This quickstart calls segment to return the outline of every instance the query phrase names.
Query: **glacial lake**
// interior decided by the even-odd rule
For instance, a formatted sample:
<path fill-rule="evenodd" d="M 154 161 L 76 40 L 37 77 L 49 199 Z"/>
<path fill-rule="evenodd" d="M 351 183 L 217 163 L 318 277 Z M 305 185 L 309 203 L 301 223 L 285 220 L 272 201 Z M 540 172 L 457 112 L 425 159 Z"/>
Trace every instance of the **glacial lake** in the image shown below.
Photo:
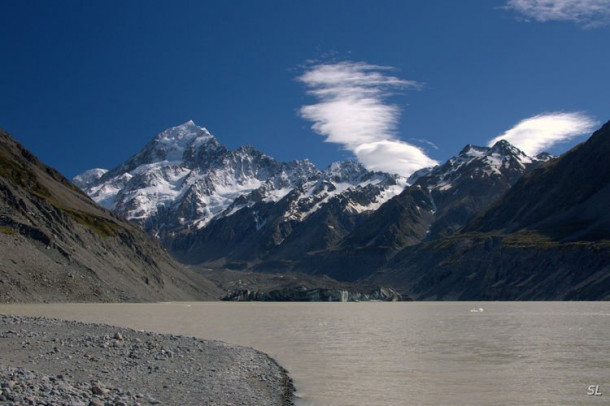
<path fill-rule="evenodd" d="M 271 303 L 175 302 L 152 304 L 78 304 L 0 305 L 0 313 L 43 316 L 109 324 L 143 330 L 213 339 L 253 347 L 269 354 L 288 370 L 297 388 L 296 405 L 325 405 L 597 405 L 608 404 L 610 397 L 610 302 L 476 302 L 330 303 Z"/>

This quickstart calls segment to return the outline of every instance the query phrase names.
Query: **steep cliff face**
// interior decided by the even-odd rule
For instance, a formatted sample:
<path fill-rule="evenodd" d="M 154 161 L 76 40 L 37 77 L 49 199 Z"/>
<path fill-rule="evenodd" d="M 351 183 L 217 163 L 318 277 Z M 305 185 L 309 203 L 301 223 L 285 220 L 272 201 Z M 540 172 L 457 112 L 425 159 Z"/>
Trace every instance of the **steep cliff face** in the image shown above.
<path fill-rule="evenodd" d="M 0 259 L 0 301 L 134 301 L 208 299 L 218 297 L 219 292 L 215 285 L 179 265 L 154 241 L 137 228 L 98 206 L 88 197 L 55 170 L 46 166 L 4 132 L 0 132 L 0 249 L 3 253 Z"/>

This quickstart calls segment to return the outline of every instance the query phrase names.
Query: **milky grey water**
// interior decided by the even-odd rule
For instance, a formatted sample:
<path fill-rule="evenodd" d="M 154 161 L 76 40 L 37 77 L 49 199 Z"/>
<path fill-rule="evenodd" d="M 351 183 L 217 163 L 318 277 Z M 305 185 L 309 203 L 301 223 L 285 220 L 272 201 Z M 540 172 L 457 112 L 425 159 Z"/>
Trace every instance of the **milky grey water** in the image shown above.
<path fill-rule="evenodd" d="M 100 322 L 139 329 L 216 339 L 257 348 L 271 355 L 288 369 L 297 387 L 297 405 L 581 405 L 609 404 L 610 395 L 610 303 L 562 303 L 558 302 L 476 303 L 237 303 L 208 302 L 204 303 L 0 305 L 0 312 L 27 315 L 41 315 L 81 321 Z"/>

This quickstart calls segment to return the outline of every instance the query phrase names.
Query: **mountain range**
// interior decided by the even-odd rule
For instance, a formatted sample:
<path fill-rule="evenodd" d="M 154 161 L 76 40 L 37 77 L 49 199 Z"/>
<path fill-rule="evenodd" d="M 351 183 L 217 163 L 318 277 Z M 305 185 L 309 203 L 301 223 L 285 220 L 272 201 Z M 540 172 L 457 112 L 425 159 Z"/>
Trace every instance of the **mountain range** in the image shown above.
<path fill-rule="evenodd" d="M 242 270 L 272 273 L 291 271 L 328 276 L 337 280 L 398 288 L 402 294 L 418 299 L 532 298 L 567 297 L 580 298 L 579 293 L 533 288 L 518 292 L 502 284 L 528 284 L 524 279 L 494 276 L 490 284 L 472 284 L 476 273 L 464 274 L 457 271 L 460 267 L 471 268 L 476 262 L 512 276 L 536 266 L 551 274 L 555 271 L 531 258 L 517 270 L 511 270 L 516 257 L 531 257 L 528 250 L 515 248 L 522 239 L 536 242 L 530 250 L 556 266 L 555 251 L 568 247 L 579 252 L 570 261 L 583 254 L 582 249 L 596 249 L 590 271 L 606 272 L 608 216 L 608 170 L 602 150 L 608 147 L 607 124 L 586 143 L 557 158 L 545 153 L 530 157 L 503 139 L 490 147 L 467 145 L 459 154 L 438 167 L 422 169 L 408 178 L 367 170 L 355 161 L 336 162 L 321 171 L 307 161 L 279 162 L 249 146 L 232 151 L 221 145 L 208 131 L 190 121 L 160 133 L 138 153 L 111 171 L 94 169 L 76 177 L 73 181 L 101 204 L 141 226 L 163 244 L 174 257 L 184 263 L 208 268 Z M 488 251 L 476 250 L 481 243 Z M 451 288 L 438 282 L 446 279 Z M 545 243 L 545 252 L 537 243 Z M 577 262 L 564 266 L 572 269 Z M 579 201 L 578 196 L 591 196 Z"/>
<path fill-rule="evenodd" d="M 273 258 L 300 258 L 308 253 L 332 247 L 353 229 L 361 219 L 401 192 L 407 183 L 405 178 L 385 173 L 368 171 L 354 160 L 334 163 L 324 170 L 319 170 L 308 161 L 279 162 L 252 147 L 242 147 L 232 151 L 223 146 L 205 129 L 190 121 L 160 133 L 138 153 L 114 170 L 93 169 L 75 177 L 73 182 L 101 205 L 135 223 L 154 236 L 177 258 L 185 263 L 246 268 Z"/>
<path fill-rule="evenodd" d="M 397 175 L 369 171 L 355 161 L 336 162 L 321 171 L 308 161 L 279 162 L 252 147 L 226 148 L 207 130 L 190 121 L 159 133 L 139 152 L 112 170 L 92 169 L 73 178 L 74 185 L 42 163 L 4 132 L 1 139 L 0 200 L 2 207 L 0 242 L 10 255 L 3 259 L 0 300 L 119 300 L 157 300 L 165 298 L 220 298 L 223 288 L 233 300 L 299 299 L 295 297 L 410 298 L 420 300 L 610 299 L 610 185 L 610 124 L 606 124 L 587 141 L 556 158 L 546 154 L 529 156 L 505 140 L 488 147 L 468 145 L 442 165 L 421 170 L 406 179 Z"/>
<path fill-rule="evenodd" d="M 250 269 L 274 272 L 297 269 L 306 273 L 322 273 L 341 280 L 357 280 L 363 274 L 352 267 L 332 268 L 330 257 L 338 257 L 341 264 L 358 258 L 360 253 L 372 249 L 375 253 L 369 261 L 378 261 L 377 267 L 401 248 L 452 234 L 461 229 L 474 214 L 486 208 L 508 190 L 522 175 L 551 158 L 547 153 L 531 158 L 504 140 L 490 147 L 466 146 L 459 154 L 440 166 L 419 171 L 408 179 L 380 172 L 371 172 L 355 161 L 336 162 L 321 171 L 307 161 L 278 162 L 249 146 L 232 151 L 223 146 L 205 129 L 190 121 L 160 133 L 138 153 L 113 170 L 93 169 L 75 177 L 73 181 L 100 204 L 139 225 L 156 238 L 181 262 L 216 268 Z"/>

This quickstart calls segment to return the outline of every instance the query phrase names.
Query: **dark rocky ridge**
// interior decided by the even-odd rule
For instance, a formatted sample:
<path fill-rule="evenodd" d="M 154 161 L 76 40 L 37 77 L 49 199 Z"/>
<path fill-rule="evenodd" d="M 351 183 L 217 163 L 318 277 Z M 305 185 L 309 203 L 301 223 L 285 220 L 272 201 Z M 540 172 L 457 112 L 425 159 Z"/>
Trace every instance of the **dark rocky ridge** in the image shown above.
<path fill-rule="evenodd" d="M 415 300 L 610 300 L 610 245 L 609 241 L 590 242 L 554 243 L 537 241 L 535 236 L 524 234 L 505 235 L 473 234 L 455 236 L 405 249 L 389 262 L 383 270 L 366 278 L 370 282 L 391 286 L 402 294 L 407 294 Z"/>
<path fill-rule="evenodd" d="M 404 249 L 386 265 L 384 270 L 370 277 L 370 281 L 387 284 L 418 299 L 437 300 L 604 300 L 610 299 L 610 196 L 610 123 L 607 123 L 586 142 L 575 147 L 557 159 L 548 162 L 523 177 L 506 194 L 487 210 L 480 213 L 460 232 L 448 237 Z"/>
<path fill-rule="evenodd" d="M 550 161 L 519 181 L 506 195 L 487 211 L 480 214 L 466 227 L 466 231 L 488 232 L 494 230 L 501 230 L 509 233 L 524 229 L 534 230 L 556 241 L 595 241 L 603 239 L 610 239 L 610 155 L 610 121 L 591 136 L 588 141 L 579 145 L 557 159 Z"/>
<path fill-rule="evenodd" d="M 345 240 L 346 245 L 362 247 L 374 245 L 398 249 L 427 240 L 433 240 L 443 236 L 450 235 L 461 229 L 473 215 L 488 207 L 506 192 L 522 176 L 541 164 L 542 161 L 528 157 L 521 151 L 502 139 L 490 148 L 467 145 L 458 156 L 451 158 L 444 164 L 427 171 L 424 175 L 417 177 L 411 187 L 406 188 L 404 192 L 389 202 L 365 222 Z"/>
<path fill-rule="evenodd" d="M 0 302 L 25 301 L 29 302 L 50 301 L 142 301 L 165 300 L 200 300 L 218 298 L 221 294 L 211 282 L 178 264 L 154 241 L 136 227 L 99 206 L 55 170 L 46 166 L 4 132 L 0 132 L 0 249 L 3 253 L 0 262 Z"/>

